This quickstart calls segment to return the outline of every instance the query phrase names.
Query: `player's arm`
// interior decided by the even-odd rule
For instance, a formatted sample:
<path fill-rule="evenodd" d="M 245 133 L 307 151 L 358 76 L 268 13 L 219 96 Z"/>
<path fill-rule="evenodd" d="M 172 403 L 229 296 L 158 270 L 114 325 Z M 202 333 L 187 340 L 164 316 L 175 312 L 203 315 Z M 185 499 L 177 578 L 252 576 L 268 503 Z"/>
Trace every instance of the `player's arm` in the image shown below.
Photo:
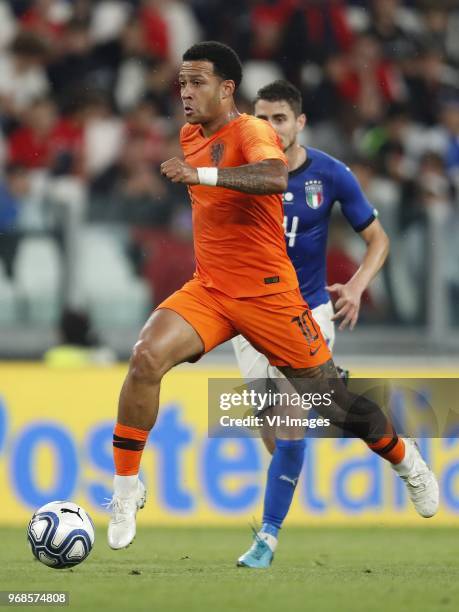
<path fill-rule="evenodd" d="M 267 159 L 260 162 L 232 168 L 223 168 L 218 171 L 218 175 L 217 186 L 223 187 L 251 194 L 271 194 L 282 193 L 287 190 L 288 180 L 288 172 L 287 167 L 283 161 L 279 159 Z"/>
<path fill-rule="evenodd" d="M 173 182 L 180 182 L 190 185 L 203 185 L 230 189 L 241 192 L 251 194 L 265 195 L 283 193 L 287 188 L 288 182 L 288 175 L 287 162 L 276 133 L 268 122 L 254 119 L 244 123 L 243 127 L 234 134 L 235 145 L 241 150 L 242 158 L 248 163 L 235 167 L 225 167 L 219 168 L 213 167 L 195 168 L 178 158 L 174 158 L 165 162 L 161 166 L 161 172 Z"/>
<path fill-rule="evenodd" d="M 343 329 L 349 325 L 351 331 L 355 326 L 358 320 L 362 295 L 385 262 L 389 251 L 389 240 L 380 222 L 376 217 L 377 213 L 366 198 L 356 178 L 348 168 L 342 164 L 338 164 L 335 169 L 334 175 L 336 198 L 340 201 L 343 214 L 354 229 L 366 243 L 367 247 L 365 255 L 361 264 L 357 271 L 346 284 L 335 284 L 327 288 L 329 292 L 333 294 L 335 313 L 333 320 L 342 319 L 338 329 Z"/>
<path fill-rule="evenodd" d="M 360 308 L 360 304 L 362 295 L 382 267 L 387 257 L 389 250 L 389 240 L 380 222 L 376 218 L 368 227 L 359 233 L 359 234 L 366 243 L 367 247 L 365 255 L 361 264 L 357 271 L 347 283 L 343 285 L 338 283 L 326 288 L 337 298 L 335 302 L 335 314 L 332 320 L 342 319 L 339 329 L 343 330 L 348 324 L 351 330 L 355 327 L 358 319 Z"/>
<path fill-rule="evenodd" d="M 287 167 L 281 159 L 268 159 L 242 166 L 225 168 L 195 168 L 179 158 L 173 158 L 161 164 L 161 172 L 173 182 L 181 182 L 188 185 L 196 185 L 200 184 L 231 189 L 245 193 L 265 195 L 269 194 L 282 193 L 286 190 L 288 182 L 288 172 Z"/>

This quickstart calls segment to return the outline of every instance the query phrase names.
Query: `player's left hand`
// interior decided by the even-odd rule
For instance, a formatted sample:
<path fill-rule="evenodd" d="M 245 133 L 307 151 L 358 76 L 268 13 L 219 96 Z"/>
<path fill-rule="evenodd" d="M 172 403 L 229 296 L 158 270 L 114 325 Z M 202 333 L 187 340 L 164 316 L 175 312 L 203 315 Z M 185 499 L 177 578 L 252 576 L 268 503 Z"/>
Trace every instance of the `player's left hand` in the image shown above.
<path fill-rule="evenodd" d="M 174 157 L 162 163 L 160 169 L 162 174 L 175 183 L 183 183 L 189 185 L 195 185 L 199 184 L 199 176 L 196 168 L 191 166 L 180 158 Z"/>
<path fill-rule="evenodd" d="M 358 320 L 362 291 L 353 285 L 351 281 L 345 285 L 337 283 L 326 287 L 329 292 L 335 294 L 337 298 L 334 305 L 335 313 L 332 319 L 334 321 L 342 318 L 342 320 L 339 326 L 339 330 L 342 330 L 349 326 L 350 330 L 353 330 Z"/>

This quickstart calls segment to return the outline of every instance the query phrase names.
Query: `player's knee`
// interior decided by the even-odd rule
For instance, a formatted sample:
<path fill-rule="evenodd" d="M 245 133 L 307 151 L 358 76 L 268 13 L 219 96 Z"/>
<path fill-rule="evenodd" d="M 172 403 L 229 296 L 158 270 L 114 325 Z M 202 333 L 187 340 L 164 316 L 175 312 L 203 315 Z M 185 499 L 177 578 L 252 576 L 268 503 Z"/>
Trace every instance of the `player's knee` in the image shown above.
<path fill-rule="evenodd" d="M 139 340 L 134 347 L 130 362 L 130 376 L 138 382 L 146 384 L 152 384 L 159 383 L 162 377 L 167 370 L 167 366 L 164 351 L 160 351 L 158 347 L 153 346 L 144 340 Z"/>

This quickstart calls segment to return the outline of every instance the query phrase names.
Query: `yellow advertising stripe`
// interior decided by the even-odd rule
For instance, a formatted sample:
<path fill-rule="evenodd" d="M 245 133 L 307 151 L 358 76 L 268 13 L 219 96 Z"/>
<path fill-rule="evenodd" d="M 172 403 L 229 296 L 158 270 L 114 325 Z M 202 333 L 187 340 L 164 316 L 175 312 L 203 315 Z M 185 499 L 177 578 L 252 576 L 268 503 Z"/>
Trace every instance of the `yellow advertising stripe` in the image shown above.
<path fill-rule="evenodd" d="M 53 499 L 71 499 L 82 505 L 98 523 L 106 523 L 107 517 L 102 506 L 105 497 L 110 497 L 113 468 L 111 462 L 111 438 L 119 391 L 126 372 L 126 365 L 104 368 L 50 369 L 42 364 L 0 364 L 0 483 L 2 494 L 0 523 L 25 525 L 37 506 Z M 259 440 L 250 438 L 232 439 L 208 438 L 207 392 L 209 378 L 237 378 L 236 368 L 180 366 L 165 377 L 162 391 L 160 416 L 143 457 L 142 474 L 149 491 L 148 505 L 139 515 L 140 524 L 245 524 L 254 515 L 260 517 L 268 457 Z M 322 439 L 309 441 L 305 466 L 288 520 L 292 524 L 446 524 L 457 524 L 459 512 L 459 443 L 456 438 L 421 440 L 423 448 L 440 480 L 442 492 L 442 509 L 432 522 L 419 519 L 404 496 L 403 486 L 387 465 L 357 440 Z M 396 370 L 397 377 L 417 378 L 412 371 Z M 366 368 L 358 374 L 376 378 L 376 372 Z"/>

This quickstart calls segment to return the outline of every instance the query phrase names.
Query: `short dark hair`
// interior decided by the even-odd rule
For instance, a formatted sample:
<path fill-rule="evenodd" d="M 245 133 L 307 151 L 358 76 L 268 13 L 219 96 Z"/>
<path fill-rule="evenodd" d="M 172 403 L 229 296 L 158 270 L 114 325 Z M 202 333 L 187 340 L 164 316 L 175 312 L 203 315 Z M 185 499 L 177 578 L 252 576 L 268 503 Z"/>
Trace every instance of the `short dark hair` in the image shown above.
<path fill-rule="evenodd" d="M 206 41 L 196 44 L 189 48 L 182 56 L 183 61 L 208 61 L 212 63 L 214 68 L 214 73 L 225 80 L 233 80 L 237 89 L 241 83 L 242 77 L 242 64 L 236 52 L 230 47 L 222 43 L 215 41 Z"/>
<path fill-rule="evenodd" d="M 293 111 L 296 117 L 302 113 L 302 96 L 299 90 L 291 83 L 285 80 L 277 80 L 258 90 L 254 103 L 260 100 L 265 100 L 271 102 L 285 101 L 289 104 Z"/>

